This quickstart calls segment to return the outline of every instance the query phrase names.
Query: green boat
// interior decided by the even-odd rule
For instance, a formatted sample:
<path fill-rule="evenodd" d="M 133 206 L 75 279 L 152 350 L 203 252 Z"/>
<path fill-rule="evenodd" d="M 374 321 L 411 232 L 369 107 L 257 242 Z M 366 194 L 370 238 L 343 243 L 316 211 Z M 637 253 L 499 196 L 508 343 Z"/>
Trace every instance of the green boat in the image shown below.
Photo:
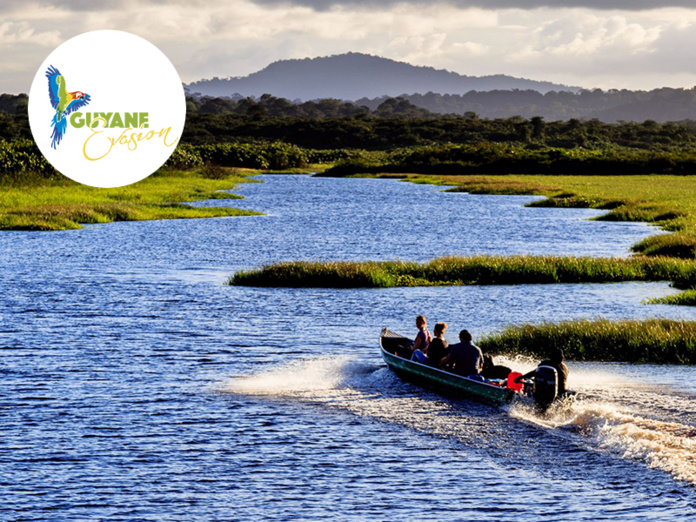
<path fill-rule="evenodd" d="M 495 404 L 508 404 L 521 394 L 504 386 L 498 386 L 455 374 L 414 361 L 410 360 L 411 352 L 409 347 L 413 340 L 390 331 L 386 328 L 381 332 L 380 341 L 382 357 L 391 370 L 403 378 L 424 384 L 438 391 L 443 391 L 458 397 L 467 398 Z"/>

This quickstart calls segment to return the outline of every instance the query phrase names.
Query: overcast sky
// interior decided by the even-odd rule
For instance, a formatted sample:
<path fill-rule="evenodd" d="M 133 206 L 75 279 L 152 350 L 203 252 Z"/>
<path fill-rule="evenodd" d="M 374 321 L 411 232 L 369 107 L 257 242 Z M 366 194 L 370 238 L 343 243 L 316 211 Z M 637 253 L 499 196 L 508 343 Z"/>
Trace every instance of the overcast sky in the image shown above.
<path fill-rule="evenodd" d="M 244 76 L 280 59 L 324 56 L 352 51 L 369 53 L 419 65 L 426 65 L 470 75 L 505 74 L 586 87 L 648 89 L 665 86 L 690 88 L 696 85 L 696 0 L 454 0 L 447 2 L 372 0 L 103 0 L 76 0 L 63 2 L 0 0 L 0 92 L 27 92 L 38 67 L 55 46 L 80 33 L 98 29 L 117 29 L 132 32 L 153 42 L 169 56 L 185 83 L 208 77 Z"/>

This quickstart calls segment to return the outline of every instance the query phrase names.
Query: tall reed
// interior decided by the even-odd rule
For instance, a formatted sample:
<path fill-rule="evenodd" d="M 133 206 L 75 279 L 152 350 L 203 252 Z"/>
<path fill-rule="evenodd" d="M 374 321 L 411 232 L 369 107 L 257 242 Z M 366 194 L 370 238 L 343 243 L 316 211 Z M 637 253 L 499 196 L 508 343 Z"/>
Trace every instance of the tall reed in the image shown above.
<path fill-rule="evenodd" d="M 696 322 L 688 322 L 657 319 L 643 321 L 613 321 L 603 320 L 589 321 L 585 320 L 556 323 L 532 324 L 511 327 L 499 333 L 493 334 L 480 340 L 477 344 L 485 351 L 492 353 L 519 354 L 541 357 L 546 357 L 553 348 L 561 348 L 567 359 L 581 361 L 611 361 L 637 363 L 678 364 L 696 365 Z"/>

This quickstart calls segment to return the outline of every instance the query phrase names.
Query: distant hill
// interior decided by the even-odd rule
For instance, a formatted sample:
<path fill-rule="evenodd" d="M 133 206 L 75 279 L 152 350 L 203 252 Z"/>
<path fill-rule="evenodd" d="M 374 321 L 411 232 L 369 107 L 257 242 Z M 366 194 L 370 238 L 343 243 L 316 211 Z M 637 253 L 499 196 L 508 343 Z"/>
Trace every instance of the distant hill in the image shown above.
<path fill-rule="evenodd" d="M 513 90 L 533 90 L 543 93 L 551 91 L 564 91 L 579 92 L 579 88 L 546 82 L 524 79 L 503 75 L 494 75 L 481 77 L 462 75 L 454 72 L 419 66 L 361 53 L 347 53 L 326 57 L 286 60 L 278 61 L 257 72 L 244 77 L 204 79 L 186 86 L 190 93 L 216 97 L 240 95 L 245 96 L 260 96 L 266 93 L 296 101 L 304 101 L 322 98 L 334 98 L 344 100 L 419 93 L 464 94 L 470 91 Z"/>
<path fill-rule="evenodd" d="M 578 93 L 550 91 L 544 94 L 531 90 L 471 92 L 463 95 L 443 95 L 431 93 L 407 95 L 402 97 L 413 105 L 437 114 L 460 114 L 474 113 L 483 118 L 506 118 L 514 116 L 529 118 L 540 116 L 549 121 L 585 120 L 596 119 L 606 122 L 653 120 L 659 122 L 696 120 L 696 88 L 689 89 L 661 88 L 649 91 L 611 90 L 584 90 Z M 354 104 L 376 110 L 388 97 L 364 98 L 355 100 Z"/>

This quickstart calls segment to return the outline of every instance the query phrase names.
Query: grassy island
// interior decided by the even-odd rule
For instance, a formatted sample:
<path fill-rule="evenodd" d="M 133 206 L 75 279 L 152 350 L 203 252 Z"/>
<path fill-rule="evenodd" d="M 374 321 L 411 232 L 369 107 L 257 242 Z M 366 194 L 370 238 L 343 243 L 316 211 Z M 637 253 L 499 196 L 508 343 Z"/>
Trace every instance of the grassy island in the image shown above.
<path fill-rule="evenodd" d="M 485 351 L 492 353 L 520 354 L 538 357 L 546 357 L 552 348 L 562 348 L 567 358 L 573 360 L 611 361 L 616 362 L 696 365 L 696 322 L 653 319 L 644 321 L 574 321 L 551 324 L 512 326 L 499 333 L 492 334 L 478 341 L 479 346 Z"/>
<path fill-rule="evenodd" d="M 238 272 L 229 279 L 228 284 L 237 286 L 353 288 L 362 287 L 380 288 L 406 286 L 547 284 L 562 283 L 600 283 L 630 281 L 672 281 L 678 288 L 691 288 L 696 286 L 696 261 L 662 257 L 603 258 L 539 256 L 475 256 L 471 257 L 444 257 L 425 263 L 397 261 L 375 262 L 309 262 L 305 261 L 287 262 L 268 265 L 256 270 Z"/>

